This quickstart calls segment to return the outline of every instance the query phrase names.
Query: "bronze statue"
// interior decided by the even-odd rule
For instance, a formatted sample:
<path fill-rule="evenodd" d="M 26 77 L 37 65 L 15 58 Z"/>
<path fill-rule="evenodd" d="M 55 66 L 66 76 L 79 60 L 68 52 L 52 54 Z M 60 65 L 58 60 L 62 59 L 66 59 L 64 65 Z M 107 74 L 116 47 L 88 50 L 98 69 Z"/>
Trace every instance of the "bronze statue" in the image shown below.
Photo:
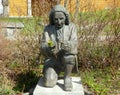
<path fill-rule="evenodd" d="M 53 87 L 56 85 L 58 78 L 59 75 L 63 70 L 64 74 L 64 90 L 67 91 L 71 91 L 73 86 L 72 85 L 71 75 L 72 71 L 73 68 L 76 63 L 77 49 L 78 42 L 77 39 L 77 29 L 75 25 L 76 24 L 71 23 L 69 19 L 69 14 L 67 10 L 61 5 L 55 5 L 51 10 L 49 16 L 49 24 L 45 27 L 42 39 L 41 49 L 42 53 L 45 57 L 43 72 L 44 78 L 44 86 L 47 87 Z"/>

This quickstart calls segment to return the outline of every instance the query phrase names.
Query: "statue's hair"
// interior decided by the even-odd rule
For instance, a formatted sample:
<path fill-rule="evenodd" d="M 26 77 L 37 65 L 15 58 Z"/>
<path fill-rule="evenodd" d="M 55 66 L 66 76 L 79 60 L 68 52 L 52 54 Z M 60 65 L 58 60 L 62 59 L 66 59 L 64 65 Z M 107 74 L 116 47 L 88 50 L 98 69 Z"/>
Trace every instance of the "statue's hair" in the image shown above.
<path fill-rule="evenodd" d="M 54 25 L 53 17 L 55 12 L 63 12 L 65 15 L 66 16 L 65 25 L 69 25 L 70 21 L 69 20 L 69 14 L 65 7 L 62 7 L 64 6 L 57 4 L 59 5 L 55 5 L 51 10 L 49 16 L 49 21 L 51 25 Z"/>

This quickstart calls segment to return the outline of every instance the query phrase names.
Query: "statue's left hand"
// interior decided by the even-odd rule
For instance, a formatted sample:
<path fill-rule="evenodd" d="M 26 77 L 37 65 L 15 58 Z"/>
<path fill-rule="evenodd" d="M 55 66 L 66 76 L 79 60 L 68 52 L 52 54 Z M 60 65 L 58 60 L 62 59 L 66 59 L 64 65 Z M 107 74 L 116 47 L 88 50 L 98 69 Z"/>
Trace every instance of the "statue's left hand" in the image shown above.
<path fill-rule="evenodd" d="M 70 51 L 71 44 L 70 46 L 70 44 L 66 42 L 67 43 L 63 43 L 61 47 L 61 49 L 68 52 L 69 51 Z"/>
<path fill-rule="evenodd" d="M 56 55 L 58 52 L 56 48 L 52 48 L 50 51 L 50 52 L 52 55 L 56 56 Z"/>

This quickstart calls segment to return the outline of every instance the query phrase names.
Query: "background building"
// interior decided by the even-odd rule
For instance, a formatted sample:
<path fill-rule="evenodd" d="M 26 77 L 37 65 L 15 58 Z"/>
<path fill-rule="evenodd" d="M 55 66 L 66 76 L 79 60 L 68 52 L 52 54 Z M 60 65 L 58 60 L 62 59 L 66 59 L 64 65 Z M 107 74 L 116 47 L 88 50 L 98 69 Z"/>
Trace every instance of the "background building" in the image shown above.
<path fill-rule="evenodd" d="M 59 1 L 57 0 L 8 0 L 9 2 L 8 11 L 9 17 L 18 17 L 20 16 L 25 17 L 23 16 L 29 17 L 34 16 L 38 16 L 46 14 L 48 14 L 49 11 L 52 6 L 58 3 L 57 1 Z M 58 2 L 67 7 L 70 12 L 71 13 L 75 13 L 79 11 L 88 11 L 95 10 L 108 9 L 116 7 L 120 7 L 120 3 L 119 0 L 58 0 L 60 1 Z"/>

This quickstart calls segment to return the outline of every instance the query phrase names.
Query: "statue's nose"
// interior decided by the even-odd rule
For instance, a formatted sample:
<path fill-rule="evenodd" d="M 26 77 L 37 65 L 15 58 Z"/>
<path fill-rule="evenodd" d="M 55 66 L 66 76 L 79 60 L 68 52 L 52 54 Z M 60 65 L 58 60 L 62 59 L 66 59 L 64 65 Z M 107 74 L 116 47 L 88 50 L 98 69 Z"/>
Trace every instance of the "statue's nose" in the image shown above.
<path fill-rule="evenodd" d="M 61 24 L 61 20 L 59 18 L 58 20 L 58 24 Z"/>

